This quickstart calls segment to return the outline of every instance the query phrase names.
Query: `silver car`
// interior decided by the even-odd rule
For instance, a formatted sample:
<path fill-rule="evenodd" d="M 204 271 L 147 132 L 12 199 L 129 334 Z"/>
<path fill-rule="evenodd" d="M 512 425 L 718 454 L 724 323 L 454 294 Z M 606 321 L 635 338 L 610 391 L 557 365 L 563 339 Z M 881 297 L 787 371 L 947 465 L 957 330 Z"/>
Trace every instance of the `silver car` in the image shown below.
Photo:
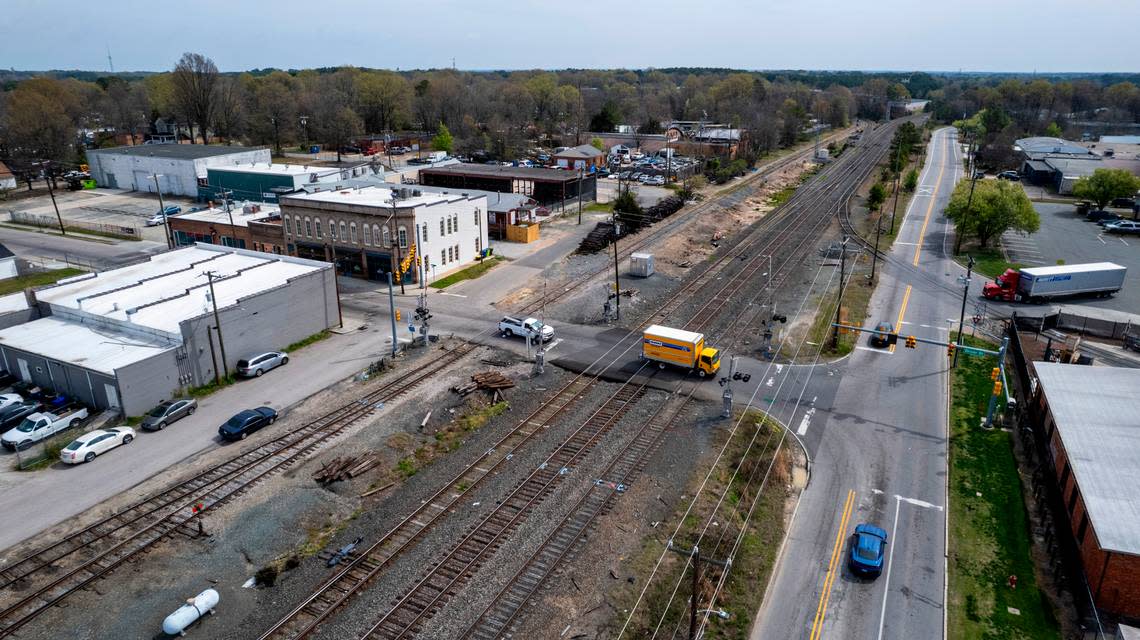
<path fill-rule="evenodd" d="M 150 411 L 141 423 L 141 427 L 146 430 L 162 430 L 168 425 L 195 412 L 197 403 L 195 399 L 176 399 L 162 403 Z"/>
<path fill-rule="evenodd" d="M 287 364 L 289 360 L 288 354 L 284 352 L 278 352 L 274 351 L 253 355 L 238 361 L 237 366 L 237 375 L 245 377 L 260 377 L 263 373 L 279 366 Z"/>

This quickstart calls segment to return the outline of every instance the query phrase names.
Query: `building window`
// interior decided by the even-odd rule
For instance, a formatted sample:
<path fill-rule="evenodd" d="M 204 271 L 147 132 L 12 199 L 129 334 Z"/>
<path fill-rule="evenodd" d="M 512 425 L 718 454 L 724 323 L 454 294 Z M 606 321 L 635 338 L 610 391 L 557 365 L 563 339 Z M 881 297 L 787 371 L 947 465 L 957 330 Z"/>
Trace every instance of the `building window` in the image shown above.
<path fill-rule="evenodd" d="M 323 234 L 323 229 L 319 218 L 315 218 L 314 223 L 316 238 L 321 239 Z"/>
<path fill-rule="evenodd" d="M 449 262 L 453 260 L 453 247 L 448 247 L 447 252 L 448 260 Z"/>
<path fill-rule="evenodd" d="M 460 246 L 461 245 L 458 244 L 454 245 L 454 253 L 456 261 L 460 260 Z"/>
<path fill-rule="evenodd" d="M 445 235 L 445 221 L 441 217 L 440 222 L 440 233 L 441 237 Z"/>
<path fill-rule="evenodd" d="M 459 231 L 459 223 L 458 214 L 454 214 L 452 217 L 452 222 L 454 231 L 457 232 Z"/>
<path fill-rule="evenodd" d="M 379 246 L 381 242 L 381 236 L 380 227 L 377 225 L 371 225 L 372 229 L 372 235 L 374 243 Z"/>
<path fill-rule="evenodd" d="M 481 242 L 479 237 L 475 237 L 475 252 L 477 257 L 480 254 L 481 250 Z"/>
<path fill-rule="evenodd" d="M 1082 518 L 1078 530 L 1077 534 L 1077 538 L 1078 544 L 1083 544 L 1084 539 L 1087 532 L 1089 521 L 1087 512 L 1082 515 Z"/>
<path fill-rule="evenodd" d="M 426 223 L 422 225 L 421 230 L 422 242 L 426 243 L 428 240 L 428 233 L 427 229 L 428 227 Z"/>
<path fill-rule="evenodd" d="M 480 212 L 478 208 L 474 209 L 473 222 L 478 228 L 480 226 L 479 215 L 480 217 Z"/>
<path fill-rule="evenodd" d="M 372 239 L 371 226 L 366 223 L 363 227 L 363 240 L 365 245 L 371 245 Z"/>
<path fill-rule="evenodd" d="M 283 216 L 285 231 L 287 235 L 292 235 L 292 231 L 291 218 L 288 216 Z"/>
<path fill-rule="evenodd" d="M 446 266 L 447 262 L 447 254 L 446 250 L 441 250 L 441 264 Z M 442 220 L 441 223 L 442 225 Z"/>
<path fill-rule="evenodd" d="M 344 221 L 339 221 L 339 236 L 342 241 L 347 241 L 348 237 L 347 231 L 346 229 L 346 225 Z"/>
<path fill-rule="evenodd" d="M 309 217 L 305 217 L 304 222 L 305 220 L 305 233 L 306 237 L 312 237 L 312 229 L 311 220 Z"/>
<path fill-rule="evenodd" d="M 398 241 L 400 248 L 407 248 L 408 244 L 407 243 L 408 240 L 406 227 L 400 226 L 397 231 L 398 237 Z"/>
<path fill-rule="evenodd" d="M 382 229 L 382 233 L 383 243 L 385 247 L 389 247 L 391 243 L 389 227 L 386 224 Z"/>
<path fill-rule="evenodd" d="M 1071 517 L 1074 513 L 1079 494 L 1078 489 L 1075 483 L 1069 499 L 1067 507 L 1068 513 Z"/>
<path fill-rule="evenodd" d="M 336 224 L 337 224 L 335 220 L 329 220 L 329 235 L 331 239 L 336 240 L 338 236 L 337 235 L 337 229 Z"/>
<path fill-rule="evenodd" d="M 1065 465 L 1064 465 L 1059 483 L 1060 488 L 1063 490 L 1071 473 L 1071 469 L 1069 463 L 1066 461 Z"/>
<path fill-rule="evenodd" d="M 357 226 L 355 222 L 350 224 L 351 243 L 356 245 L 357 241 Z"/>

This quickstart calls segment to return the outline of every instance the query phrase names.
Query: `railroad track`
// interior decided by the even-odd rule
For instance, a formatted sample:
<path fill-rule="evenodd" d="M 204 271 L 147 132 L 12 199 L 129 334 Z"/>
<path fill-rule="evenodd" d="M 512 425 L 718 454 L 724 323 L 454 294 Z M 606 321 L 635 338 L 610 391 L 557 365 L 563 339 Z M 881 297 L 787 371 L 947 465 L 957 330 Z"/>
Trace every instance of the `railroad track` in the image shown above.
<path fill-rule="evenodd" d="M 1 570 L 3 597 L 0 612 L 0 637 L 8 636 L 54 605 L 175 533 L 193 537 L 197 533 L 189 526 L 204 513 L 224 504 L 275 472 L 286 469 L 307 458 L 323 444 L 360 419 L 373 413 L 381 403 L 394 400 L 474 350 L 477 345 L 465 344 L 445 353 L 412 376 L 391 381 L 350 403 L 343 405 L 292 431 L 244 452 L 96 522 L 6 566 Z"/>
<path fill-rule="evenodd" d="M 432 527 L 440 521 L 462 494 L 454 491 L 461 484 L 468 492 L 488 477 L 530 440 L 533 433 L 545 427 L 569 406 L 581 398 L 598 376 L 588 377 L 585 371 L 567 385 L 533 415 L 529 417 L 452 480 L 442 486 L 434 495 L 350 563 L 323 583 L 307 598 L 261 636 L 262 640 L 306 637 L 383 571 L 398 555 L 412 546 Z M 402 634 L 430 616 L 456 589 L 463 574 L 453 574 L 455 559 L 436 564 L 369 633 L 380 638 L 398 630 Z M 505 519 L 500 515 L 485 521 L 483 534 L 477 537 L 485 544 L 473 557 L 468 553 L 475 537 L 465 536 L 447 557 L 479 561 L 492 553 L 526 513 L 549 493 L 526 493 L 529 506 Z M 699 276 L 675 293 L 666 304 L 686 296 L 690 291 L 707 283 L 728 261 L 737 259 L 737 254 L 730 251 L 708 265 Z M 575 433 L 598 423 L 611 426 L 620 415 L 611 419 L 603 413 L 595 415 Z M 619 396 L 631 384 L 628 380 L 602 407 L 617 401 L 625 408 L 633 403 L 623 402 Z M 749 273 L 738 275 L 726 286 L 743 286 Z M 586 445 L 591 446 L 604 433 L 600 431 Z M 565 442 L 552 456 L 564 451 Z M 444 582 L 450 586 L 438 589 Z M 747 266 L 755 267 L 753 259 Z"/>

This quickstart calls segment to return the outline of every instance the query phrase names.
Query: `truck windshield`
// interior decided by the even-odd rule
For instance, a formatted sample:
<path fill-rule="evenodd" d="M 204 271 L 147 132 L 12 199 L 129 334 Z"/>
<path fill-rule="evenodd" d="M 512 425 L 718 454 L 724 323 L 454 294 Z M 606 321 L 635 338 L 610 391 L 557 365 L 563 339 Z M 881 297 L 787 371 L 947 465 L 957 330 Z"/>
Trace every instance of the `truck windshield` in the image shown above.
<path fill-rule="evenodd" d="M 38 422 L 27 417 L 17 428 L 18 431 L 26 433 L 33 431 L 37 427 Z"/>

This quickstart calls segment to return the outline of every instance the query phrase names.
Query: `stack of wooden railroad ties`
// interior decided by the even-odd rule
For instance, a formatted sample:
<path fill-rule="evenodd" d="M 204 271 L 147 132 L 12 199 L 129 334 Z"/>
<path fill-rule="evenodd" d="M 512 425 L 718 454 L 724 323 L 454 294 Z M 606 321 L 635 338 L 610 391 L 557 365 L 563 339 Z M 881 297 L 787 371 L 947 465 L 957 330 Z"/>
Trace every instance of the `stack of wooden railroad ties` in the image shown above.
<path fill-rule="evenodd" d="M 377 465 L 380 461 L 380 456 L 373 452 L 357 456 L 337 456 L 326 463 L 312 475 L 314 480 L 323 484 L 350 479 L 360 475 Z"/>
<path fill-rule="evenodd" d="M 462 396 L 466 396 L 479 389 L 487 390 L 492 392 L 492 403 L 498 403 L 502 397 L 501 391 L 515 386 L 514 381 L 498 372 L 491 371 L 473 374 L 469 383 L 451 387 L 452 391 Z"/>

